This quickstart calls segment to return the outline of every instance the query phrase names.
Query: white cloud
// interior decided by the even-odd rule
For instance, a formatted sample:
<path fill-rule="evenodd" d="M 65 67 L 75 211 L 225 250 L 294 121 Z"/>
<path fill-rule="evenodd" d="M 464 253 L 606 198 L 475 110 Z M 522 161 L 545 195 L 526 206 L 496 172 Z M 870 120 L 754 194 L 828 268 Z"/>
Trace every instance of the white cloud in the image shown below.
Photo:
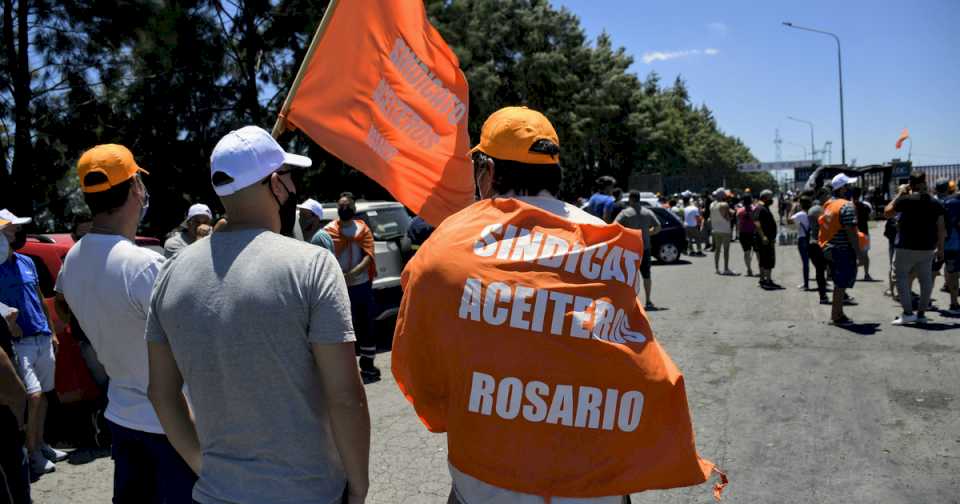
<path fill-rule="evenodd" d="M 726 36 L 729 31 L 729 27 L 725 23 L 717 21 L 719 22 L 712 22 L 707 25 L 708 29 L 712 32 L 718 35 L 722 36 Z"/>
<path fill-rule="evenodd" d="M 644 53 L 641 58 L 645 64 L 650 64 L 656 61 L 665 61 L 699 55 L 715 56 L 715 55 L 719 54 L 719 50 L 714 48 L 709 48 L 702 50 L 696 49 L 673 51 L 649 51 Z"/>

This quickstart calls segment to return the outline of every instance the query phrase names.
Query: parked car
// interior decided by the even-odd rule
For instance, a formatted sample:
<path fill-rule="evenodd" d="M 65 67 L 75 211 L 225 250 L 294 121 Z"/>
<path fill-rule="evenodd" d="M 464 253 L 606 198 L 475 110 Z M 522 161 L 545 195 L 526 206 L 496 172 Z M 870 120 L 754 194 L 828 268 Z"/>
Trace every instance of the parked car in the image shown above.
<path fill-rule="evenodd" d="M 356 201 L 357 217 L 369 226 L 373 234 L 375 242 L 375 259 L 377 270 L 377 275 L 373 282 L 374 295 L 376 303 L 375 320 L 379 322 L 393 318 L 398 312 L 402 293 L 400 285 L 400 276 L 404 266 L 404 251 L 410 247 L 409 241 L 406 235 L 411 219 L 404 206 L 398 202 L 386 201 Z M 322 226 L 337 219 L 337 205 L 333 203 L 324 203 L 323 208 Z"/>
<path fill-rule="evenodd" d="M 55 379 L 55 387 L 59 401 L 64 404 L 96 400 L 101 393 L 93 379 L 82 355 L 79 342 L 74 339 L 69 326 L 60 321 L 54 308 L 54 286 L 66 255 L 75 242 L 70 234 L 45 234 L 43 235 L 29 235 L 25 246 L 18 252 L 29 257 L 36 266 L 40 290 L 52 318 L 60 345 L 57 353 Z M 162 242 L 153 238 L 137 238 L 136 243 L 162 253 Z"/>
<path fill-rule="evenodd" d="M 680 258 L 681 254 L 687 252 L 687 242 L 685 230 L 683 224 L 677 216 L 668 210 L 658 206 L 655 206 L 650 208 L 657 216 L 662 228 L 659 233 L 651 237 L 653 255 L 661 262 L 669 264 L 677 262 Z"/>

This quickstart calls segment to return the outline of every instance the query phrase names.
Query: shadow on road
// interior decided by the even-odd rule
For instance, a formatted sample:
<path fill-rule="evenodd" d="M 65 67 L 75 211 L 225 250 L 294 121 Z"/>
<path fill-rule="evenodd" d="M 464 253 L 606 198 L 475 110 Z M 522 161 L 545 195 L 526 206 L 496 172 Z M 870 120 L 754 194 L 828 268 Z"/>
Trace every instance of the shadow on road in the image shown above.
<path fill-rule="evenodd" d="M 836 326 L 837 328 L 861 335 L 873 335 L 880 331 L 880 323 L 856 323 L 851 325 L 841 326 Z"/>
<path fill-rule="evenodd" d="M 689 261 L 680 259 L 672 263 L 665 263 L 658 260 L 653 262 L 651 266 L 673 266 L 686 265 L 693 264 Z"/>
<path fill-rule="evenodd" d="M 909 327 L 913 327 L 919 329 L 930 331 L 944 331 L 949 330 L 956 329 L 960 328 L 960 323 L 947 324 L 941 323 L 927 323 L 925 324 L 917 324 Z"/>
<path fill-rule="evenodd" d="M 70 465 L 83 465 L 94 461 L 100 458 L 108 457 L 112 454 L 110 448 L 82 448 L 71 451 L 67 460 Z"/>

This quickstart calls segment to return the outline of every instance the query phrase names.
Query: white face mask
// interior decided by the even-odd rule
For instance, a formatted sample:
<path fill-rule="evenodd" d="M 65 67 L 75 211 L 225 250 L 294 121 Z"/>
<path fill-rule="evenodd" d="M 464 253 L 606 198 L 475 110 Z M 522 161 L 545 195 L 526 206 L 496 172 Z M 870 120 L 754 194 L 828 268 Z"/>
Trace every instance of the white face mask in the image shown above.
<path fill-rule="evenodd" d="M 0 261 L 6 260 L 10 252 L 10 247 L 8 239 L 4 233 L 0 232 Z"/>

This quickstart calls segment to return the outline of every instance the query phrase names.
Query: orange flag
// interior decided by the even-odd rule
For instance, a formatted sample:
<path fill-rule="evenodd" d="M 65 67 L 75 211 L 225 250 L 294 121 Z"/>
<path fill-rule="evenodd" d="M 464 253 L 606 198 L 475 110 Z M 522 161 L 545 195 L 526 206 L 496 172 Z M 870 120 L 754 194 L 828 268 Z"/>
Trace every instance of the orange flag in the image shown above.
<path fill-rule="evenodd" d="M 896 149 L 900 149 L 904 141 L 908 138 L 909 138 L 909 132 L 907 128 L 904 128 L 897 140 L 896 145 Z"/>
<path fill-rule="evenodd" d="M 474 201 L 474 183 L 467 128 L 468 86 L 455 55 L 427 19 L 422 2 L 405 0 L 350 0 L 332 2 L 314 41 L 314 47 L 301 68 L 302 78 L 288 97 L 289 108 L 279 118 L 289 126 L 299 128 L 325 149 L 378 182 L 398 200 L 434 226 Z"/>

